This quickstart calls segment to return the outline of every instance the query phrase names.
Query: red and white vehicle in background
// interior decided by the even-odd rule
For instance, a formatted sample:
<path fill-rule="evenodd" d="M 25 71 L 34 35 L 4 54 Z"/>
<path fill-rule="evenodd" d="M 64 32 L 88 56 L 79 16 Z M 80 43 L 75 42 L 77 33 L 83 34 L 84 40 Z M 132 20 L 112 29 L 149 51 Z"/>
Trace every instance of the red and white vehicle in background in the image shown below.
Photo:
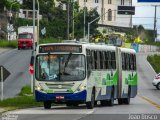
<path fill-rule="evenodd" d="M 32 50 L 33 46 L 33 26 L 22 26 L 18 28 L 18 50 L 24 48 L 31 48 Z M 37 35 L 36 33 L 34 34 Z M 35 31 L 36 32 L 36 28 Z"/>
<path fill-rule="evenodd" d="M 156 75 L 152 83 L 159 91 L 160 89 L 160 73 Z"/>

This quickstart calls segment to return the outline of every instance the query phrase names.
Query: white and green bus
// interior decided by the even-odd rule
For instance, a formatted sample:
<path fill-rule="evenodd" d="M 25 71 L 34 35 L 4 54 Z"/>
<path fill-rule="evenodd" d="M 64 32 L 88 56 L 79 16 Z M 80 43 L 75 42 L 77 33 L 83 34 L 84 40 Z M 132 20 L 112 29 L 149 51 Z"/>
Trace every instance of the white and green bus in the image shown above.
<path fill-rule="evenodd" d="M 118 99 L 118 104 L 130 104 L 130 98 L 134 98 L 137 93 L 137 82 L 136 59 L 136 54 L 135 50 L 131 49 L 117 47 L 113 46 L 101 45 L 90 44 L 68 43 L 57 43 L 55 44 L 43 44 L 38 46 L 36 51 L 35 70 L 35 95 L 36 101 L 40 102 L 44 102 L 44 108 L 47 109 L 51 108 L 51 103 L 60 103 L 65 104 L 68 106 L 77 106 L 80 104 L 86 104 L 88 109 L 92 109 L 99 100 L 101 104 L 103 106 L 109 105 L 110 106 L 114 105 L 114 100 Z"/>

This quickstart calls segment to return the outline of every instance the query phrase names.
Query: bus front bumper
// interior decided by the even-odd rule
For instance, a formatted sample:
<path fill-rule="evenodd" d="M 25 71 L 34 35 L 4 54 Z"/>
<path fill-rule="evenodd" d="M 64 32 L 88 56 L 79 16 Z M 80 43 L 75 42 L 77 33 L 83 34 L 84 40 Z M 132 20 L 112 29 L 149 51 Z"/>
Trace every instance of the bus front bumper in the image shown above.
<path fill-rule="evenodd" d="M 61 102 L 76 101 L 81 101 L 85 102 L 86 101 L 86 97 L 87 93 L 86 90 L 76 93 L 44 93 L 36 90 L 35 93 L 35 97 L 37 102 L 46 101 Z"/>

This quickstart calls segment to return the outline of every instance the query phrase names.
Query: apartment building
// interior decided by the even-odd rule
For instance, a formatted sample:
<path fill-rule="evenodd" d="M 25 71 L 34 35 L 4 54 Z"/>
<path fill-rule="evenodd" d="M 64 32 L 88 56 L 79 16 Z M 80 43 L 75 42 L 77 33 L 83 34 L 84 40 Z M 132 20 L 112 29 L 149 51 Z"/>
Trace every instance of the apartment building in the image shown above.
<path fill-rule="evenodd" d="M 78 0 L 78 2 L 81 9 L 82 7 L 83 9 L 84 5 L 88 8 L 88 10 L 94 9 L 92 8 L 97 8 L 97 11 L 101 17 L 101 19 L 99 21 L 99 26 L 104 27 L 104 26 L 107 27 L 107 26 L 110 27 L 117 27 L 115 28 L 120 27 L 127 28 L 132 26 L 132 19 L 131 15 L 119 15 L 117 14 L 117 10 L 118 6 L 131 6 L 132 4 L 132 0 Z"/>

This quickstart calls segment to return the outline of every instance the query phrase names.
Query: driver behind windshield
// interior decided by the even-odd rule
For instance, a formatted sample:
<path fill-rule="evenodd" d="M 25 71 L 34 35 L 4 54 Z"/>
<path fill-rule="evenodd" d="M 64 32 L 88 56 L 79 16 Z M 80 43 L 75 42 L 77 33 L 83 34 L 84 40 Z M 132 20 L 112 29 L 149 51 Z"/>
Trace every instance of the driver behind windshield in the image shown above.
<path fill-rule="evenodd" d="M 57 78 L 58 71 L 59 69 L 59 65 L 57 56 L 52 55 L 50 56 L 45 56 L 44 55 L 43 60 L 41 64 L 41 71 L 42 69 L 41 77 L 46 80 L 52 80 L 56 78 Z"/>

